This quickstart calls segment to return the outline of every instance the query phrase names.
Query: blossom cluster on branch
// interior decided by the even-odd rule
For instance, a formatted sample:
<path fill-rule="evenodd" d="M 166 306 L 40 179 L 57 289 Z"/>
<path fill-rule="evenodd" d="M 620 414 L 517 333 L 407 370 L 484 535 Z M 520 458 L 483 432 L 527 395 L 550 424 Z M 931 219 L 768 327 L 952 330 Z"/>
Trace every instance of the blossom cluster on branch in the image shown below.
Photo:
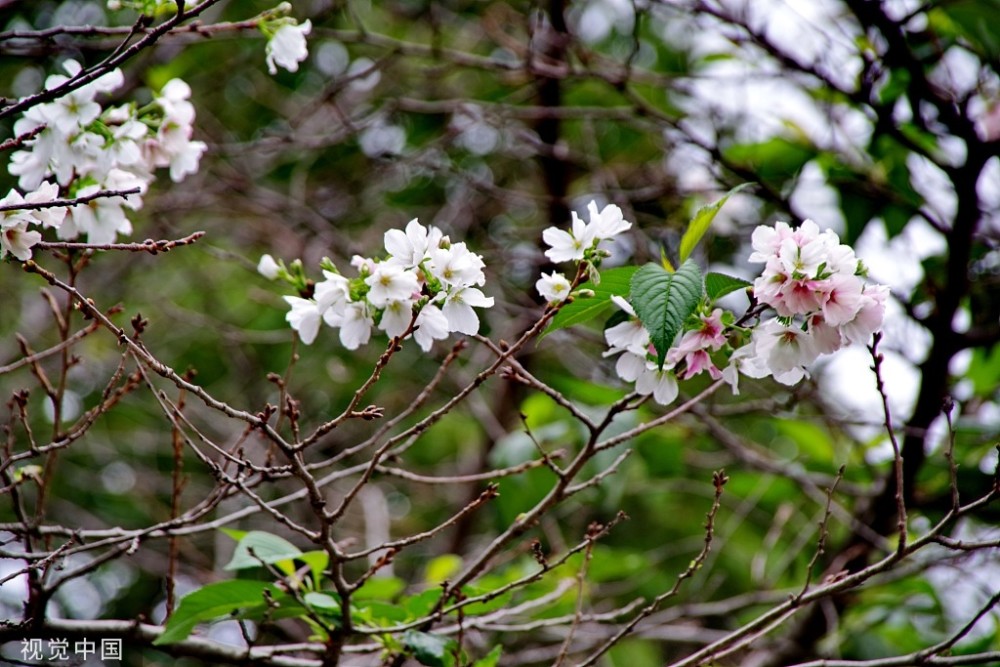
<path fill-rule="evenodd" d="M 257 270 L 269 279 L 284 278 L 299 290 L 301 296 L 284 296 L 291 307 L 286 319 L 307 345 L 316 339 L 321 322 L 338 329 L 341 343 L 351 351 L 369 342 L 373 328 L 381 329 L 390 337 L 413 337 L 424 352 L 430 350 L 434 340 L 446 339 L 450 333 L 477 334 L 481 323 L 474 309 L 493 307 L 494 301 L 479 289 L 485 282 L 483 257 L 470 251 L 464 243 L 453 243 L 435 226 L 426 227 L 414 219 L 402 230 L 390 230 L 385 234 L 384 243 L 388 256 L 381 260 L 357 256 L 350 260 L 358 275 L 350 279 L 340 274 L 331 260 L 325 259 L 322 264 L 324 280 L 313 285 L 306 279 L 299 261 L 294 262 L 287 268 L 268 255 L 262 257 Z"/>
<path fill-rule="evenodd" d="M 680 304 L 685 295 L 663 302 L 660 318 L 680 320 L 677 331 L 672 331 L 664 355 L 654 345 L 647 322 L 638 314 L 634 303 L 651 299 L 648 289 L 640 294 L 634 281 L 628 300 L 622 294 L 609 297 L 622 311 L 610 320 L 604 334 L 609 347 L 604 356 L 617 356 L 615 369 L 620 378 L 635 385 L 635 391 L 665 405 L 675 400 L 679 392 L 678 382 L 706 372 L 713 380 L 724 379 L 738 394 L 739 373 L 756 378 L 771 376 L 785 384 L 794 384 L 807 375 L 806 365 L 851 343 L 866 343 L 883 321 L 887 287 L 864 284 L 865 268 L 849 246 L 843 245 L 831 229 L 821 233 L 815 222 L 808 220 L 796 229 L 781 221 L 773 227 L 761 226 L 754 231 L 751 261 L 765 263 L 764 273 L 752 285 L 756 301 L 775 310 L 777 316 L 751 327 L 737 325 L 733 314 L 716 307 L 711 294 L 706 293 L 698 270 L 672 281 L 679 273 L 666 274 L 663 290 L 688 290 L 690 309 Z M 632 227 L 617 206 L 610 205 L 599 211 L 595 201 L 589 204 L 590 221 L 585 223 L 573 212 L 570 232 L 551 227 L 543 231 L 543 240 L 550 246 L 545 255 L 552 260 L 582 262 L 593 279 L 606 252 L 600 245 Z M 551 303 L 561 303 L 572 295 L 572 283 L 561 273 L 543 274 L 536 284 L 537 291 Z M 750 342 L 740 346 L 748 333 Z"/>
<path fill-rule="evenodd" d="M 753 252 L 749 261 L 766 264 L 763 273 L 755 280 L 753 291 L 758 301 L 774 309 L 776 316 L 762 323 L 754 332 L 750 344 L 733 355 L 742 373 L 752 377 L 772 376 L 783 384 L 795 384 L 806 375 L 805 367 L 823 354 L 830 354 L 852 343 L 865 344 L 882 323 L 888 291 L 886 286 L 865 284 L 866 269 L 850 247 L 842 243 L 832 229 L 821 232 L 815 222 L 808 220 L 795 229 L 779 221 L 774 228 L 759 226 L 752 235 Z"/>
<path fill-rule="evenodd" d="M 134 103 L 104 108 L 97 97 L 117 90 L 125 81 L 121 70 L 115 69 L 49 102 L 30 107 L 14 125 L 15 135 L 31 137 L 23 142 L 24 148 L 12 154 L 8 169 L 26 195 L 12 189 L 0 202 L 4 206 L 50 202 L 56 199 L 83 200 L 70 206 L 33 210 L 0 211 L 0 258 L 9 253 L 21 261 L 31 258 L 31 248 L 43 238 L 32 226 L 54 229 L 59 239 L 71 240 L 85 234 L 89 244 L 111 244 L 119 234 L 131 234 L 132 226 L 125 209 L 137 210 L 158 168 L 167 168 L 174 183 L 197 171 L 206 144 L 191 139 L 195 110 L 189 100 L 192 90 L 180 79 L 170 80 L 147 106 L 140 107 Z M 68 59 L 63 66 L 66 73 L 48 76 L 44 88 L 51 91 L 85 74 L 78 62 Z M 111 196 L 94 196 L 107 191 L 131 193 Z"/>

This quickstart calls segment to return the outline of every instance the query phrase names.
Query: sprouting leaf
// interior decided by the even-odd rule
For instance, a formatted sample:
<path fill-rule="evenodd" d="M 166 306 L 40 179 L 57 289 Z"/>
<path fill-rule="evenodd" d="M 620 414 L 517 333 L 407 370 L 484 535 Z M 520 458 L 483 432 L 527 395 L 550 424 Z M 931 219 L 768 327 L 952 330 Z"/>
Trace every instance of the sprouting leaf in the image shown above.
<path fill-rule="evenodd" d="M 705 288 L 707 296 L 714 301 L 728 294 L 752 286 L 750 282 L 740 278 L 727 275 L 721 273 L 711 272 L 705 275 Z"/>
<path fill-rule="evenodd" d="M 412 630 L 408 630 L 404 635 L 404 645 L 421 664 L 431 667 L 449 667 L 455 662 L 452 653 L 457 645 L 455 640 L 439 635 Z"/>
<path fill-rule="evenodd" d="M 314 582 L 318 585 L 323 573 L 329 562 L 329 554 L 324 551 L 315 550 L 303 553 L 296 557 L 296 560 L 302 561 L 308 566 L 313 577 Z"/>
<path fill-rule="evenodd" d="M 751 185 L 747 182 L 733 188 L 720 199 L 714 203 L 700 208 L 695 214 L 688 226 L 681 239 L 679 251 L 679 258 L 682 263 L 686 261 L 692 252 L 709 228 L 717 214 L 730 197 Z"/>
<path fill-rule="evenodd" d="M 632 280 L 630 301 L 642 323 L 650 334 L 650 338 L 658 355 L 658 365 L 662 367 L 668 350 L 684 322 L 696 309 L 703 293 L 703 285 L 700 269 L 694 261 L 688 260 L 682 264 L 675 273 L 669 273 L 657 264 L 649 263 L 638 270 Z"/>
<path fill-rule="evenodd" d="M 610 304 L 611 295 L 626 296 L 629 292 L 631 279 L 638 267 L 629 266 L 610 269 L 601 272 L 601 280 L 599 285 L 589 282 L 583 283 L 579 289 L 588 289 L 594 291 L 594 296 L 589 298 L 579 298 L 563 306 L 546 329 L 543 335 L 587 321 L 600 315 Z"/>
<path fill-rule="evenodd" d="M 157 645 L 169 644 L 185 639 L 198 623 L 214 620 L 229 615 L 238 610 L 265 604 L 265 591 L 269 591 L 274 597 L 280 593 L 273 584 L 259 581 L 239 580 L 230 580 L 207 585 L 183 597 L 167 623 L 163 632 L 153 643 Z"/>
<path fill-rule="evenodd" d="M 668 272 L 672 273 L 676 270 L 673 265 L 669 258 L 665 247 L 661 246 L 660 249 L 660 258 L 661 264 Z"/>
<path fill-rule="evenodd" d="M 231 560 L 223 569 L 234 570 L 259 567 L 263 564 L 277 564 L 300 557 L 302 553 L 298 548 L 283 538 L 261 531 L 250 531 L 243 536 L 238 543 Z M 281 568 L 288 574 L 287 568 Z"/>

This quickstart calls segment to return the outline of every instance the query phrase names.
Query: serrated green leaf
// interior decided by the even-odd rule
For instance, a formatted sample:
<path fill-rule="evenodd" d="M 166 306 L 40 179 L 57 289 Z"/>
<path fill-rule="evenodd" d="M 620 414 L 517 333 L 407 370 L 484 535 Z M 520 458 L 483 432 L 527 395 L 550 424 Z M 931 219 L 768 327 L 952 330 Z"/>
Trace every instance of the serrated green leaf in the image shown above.
<path fill-rule="evenodd" d="M 263 604 L 265 591 L 269 591 L 274 595 L 279 593 L 274 585 L 266 582 L 243 580 L 233 580 L 210 584 L 183 597 L 178 607 L 171 616 L 165 627 L 164 631 L 153 643 L 157 645 L 169 644 L 185 639 L 198 623 L 209 621 L 227 616 L 240 609 Z"/>
<path fill-rule="evenodd" d="M 283 538 L 261 531 L 249 531 L 238 543 L 231 560 L 223 569 L 230 570 L 236 570 L 256 567 L 260 567 L 262 563 L 271 564 L 276 564 L 302 556 L 302 551 Z"/>
<path fill-rule="evenodd" d="M 594 296 L 590 298 L 580 298 L 563 306 L 550 323 L 540 338 L 553 332 L 562 329 L 593 319 L 602 313 L 610 304 L 611 296 L 628 296 L 630 288 L 630 282 L 638 267 L 630 266 L 610 269 L 601 272 L 601 280 L 599 285 L 589 282 L 582 284 L 579 289 L 589 289 L 594 292 Z"/>
<path fill-rule="evenodd" d="M 474 663 L 473 667 L 496 667 L 502 652 L 502 646 L 497 645 L 485 656 Z"/>
<path fill-rule="evenodd" d="M 705 275 L 705 290 L 708 298 L 714 301 L 728 294 L 751 286 L 753 284 L 743 279 L 716 272 L 711 272 Z"/>
<path fill-rule="evenodd" d="M 632 279 L 630 300 L 639 318 L 648 331 L 658 357 L 658 366 L 662 368 L 668 350 L 684 322 L 696 309 L 703 293 L 703 284 L 700 269 L 694 261 L 688 260 L 682 264 L 676 272 L 670 273 L 657 264 L 649 263 L 638 270 Z"/>
<path fill-rule="evenodd" d="M 750 183 L 744 183 L 733 188 L 720 199 L 714 203 L 700 208 L 695 214 L 684 233 L 681 239 L 679 251 L 679 259 L 682 263 L 686 261 L 694 249 L 707 231 L 719 211 L 730 197 L 751 185 Z"/>
<path fill-rule="evenodd" d="M 408 630 L 404 635 L 404 645 L 421 664 L 431 667 L 450 667 L 454 662 L 453 652 L 456 646 L 455 640 L 439 635 L 412 630 Z"/>

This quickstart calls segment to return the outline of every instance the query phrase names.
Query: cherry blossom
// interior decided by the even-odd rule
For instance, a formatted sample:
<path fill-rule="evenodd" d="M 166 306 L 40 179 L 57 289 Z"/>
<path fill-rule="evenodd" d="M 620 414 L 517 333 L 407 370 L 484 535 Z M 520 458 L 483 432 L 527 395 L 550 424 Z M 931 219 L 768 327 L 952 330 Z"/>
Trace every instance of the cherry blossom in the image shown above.
<path fill-rule="evenodd" d="M 385 249 L 390 255 L 388 263 L 397 264 L 405 268 L 415 268 L 428 257 L 428 252 L 433 248 L 437 248 L 442 239 L 442 232 L 436 227 L 432 226 L 427 228 L 422 225 L 415 218 L 409 222 L 404 230 L 393 229 L 386 232 L 384 236 Z"/>
<path fill-rule="evenodd" d="M 264 254 L 260 259 L 257 266 L 257 270 L 259 274 L 270 280 L 278 278 L 280 271 L 280 267 L 278 264 L 270 254 Z"/>
<path fill-rule="evenodd" d="M 311 307 L 328 326 L 340 329 L 340 341 L 348 349 L 356 349 L 370 340 L 372 329 L 376 327 L 390 337 L 411 336 L 424 351 L 429 351 L 435 340 L 442 340 L 452 333 L 474 334 L 479 332 L 480 320 L 474 309 L 492 307 L 494 299 L 485 295 L 478 287 L 485 283 L 483 257 L 470 251 L 465 243 L 453 243 L 436 227 L 425 227 L 415 218 L 402 230 L 389 230 L 383 238 L 389 256 L 380 260 L 354 255 L 349 263 L 357 270 L 357 277 L 349 278 L 338 273 L 330 260 L 324 258 L 324 279 L 313 286 Z M 258 266 L 261 274 L 285 279 L 302 292 L 308 284 L 294 264 L 287 270 L 266 255 Z M 289 301 L 293 309 L 288 322 L 302 334 L 303 327 L 311 333 L 315 318 L 313 312 L 297 301 Z"/>
<path fill-rule="evenodd" d="M 400 265 L 383 262 L 376 265 L 374 271 L 365 281 L 371 288 L 367 296 L 371 304 L 379 308 L 386 307 L 390 302 L 407 300 L 419 290 L 418 278 L 414 272 L 403 269 Z"/>
<path fill-rule="evenodd" d="M 429 268 L 433 276 L 440 280 L 444 285 L 459 288 L 472 285 L 483 285 L 485 281 L 484 268 L 484 262 L 480 256 L 468 250 L 467 245 L 463 242 L 431 250 Z"/>
<path fill-rule="evenodd" d="M 158 167 L 169 167 L 171 179 L 177 181 L 197 171 L 206 144 L 191 139 L 195 110 L 189 100 L 191 92 L 187 84 L 177 78 L 167 83 L 151 104 L 140 109 L 133 103 L 104 109 L 97 96 L 117 90 L 124 82 L 122 71 L 115 69 L 55 99 L 28 109 L 14 124 L 15 133 L 38 132 L 11 156 L 8 171 L 18 178 L 19 187 L 26 193 L 23 197 L 15 191 L 4 200 L 8 204 L 49 202 L 60 196 L 70 199 L 88 197 L 104 190 L 120 191 L 138 189 L 138 193 L 123 196 L 101 197 L 68 208 L 58 207 L 24 211 L 15 224 L 4 215 L 5 227 L 20 238 L 15 258 L 31 258 L 24 244 L 36 237 L 31 225 L 54 229 L 59 239 L 72 240 L 85 233 L 89 243 L 101 245 L 113 243 L 118 235 L 132 234 L 132 226 L 127 210 L 138 210 Z M 80 64 L 69 59 L 63 64 L 64 74 L 51 74 L 45 81 L 45 90 L 53 90 L 84 74 Z"/>
<path fill-rule="evenodd" d="M 367 303 L 361 300 L 360 302 L 347 303 L 342 312 L 342 316 L 337 326 L 340 328 L 339 339 L 346 349 L 355 350 L 369 341 L 373 324 Z"/>
<path fill-rule="evenodd" d="M 22 261 L 26 261 L 32 257 L 31 248 L 43 239 L 39 232 L 28 229 L 26 220 L 16 220 L 0 223 L 0 259 L 9 254 Z"/>
<path fill-rule="evenodd" d="M 441 309 L 448 322 L 449 330 L 470 335 L 478 333 L 480 323 L 478 316 L 473 309 L 475 307 L 486 308 L 494 306 L 494 297 L 486 297 L 482 291 L 474 287 L 465 287 L 448 294 Z"/>
<path fill-rule="evenodd" d="M 584 259 L 584 253 L 594 242 L 593 229 L 589 227 L 573 213 L 572 228 L 569 232 L 553 227 L 549 227 L 543 231 L 543 241 L 551 247 L 544 253 L 550 260 L 557 263 L 571 261 L 578 261 Z"/>
<path fill-rule="evenodd" d="M 384 304 L 382 316 L 378 326 L 391 338 L 401 336 L 408 328 L 413 318 L 413 313 L 412 308 L 413 302 L 409 300 L 393 300 Z"/>
<path fill-rule="evenodd" d="M 293 329 L 297 331 L 303 343 L 310 344 L 314 341 L 318 333 L 320 324 L 322 320 L 322 314 L 315 301 L 292 296 L 285 296 L 284 300 L 293 308 L 286 314 L 286 319 Z"/>
<path fill-rule="evenodd" d="M 636 391 L 640 394 L 647 395 L 651 394 L 656 402 L 661 405 L 668 405 L 676 399 L 679 393 L 679 387 L 675 376 L 670 367 L 658 368 L 651 362 L 647 362 L 645 370 L 636 378 Z"/>
<path fill-rule="evenodd" d="M 446 339 L 450 332 L 449 324 L 447 318 L 436 305 L 428 304 L 421 309 L 415 321 L 416 328 L 413 335 L 414 339 L 424 352 L 430 351 L 434 341 Z"/>
<path fill-rule="evenodd" d="M 561 273 L 557 272 L 553 272 L 548 274 L 543 273 L 541 278 L 536 281 L 535 286 L 540 295 L 550 303 L 556 303 L 564 301 L 570 294 L 571 282 Z"/>
<path fill-rule="evenodd" d="M 543 231 L 543 241 L 551 247 L 544 254 L 553 262 L 579 261 L 585 259 L 588 251 L 598 247 L 601 241 L 608 240 L 631 228 L 631 223 L 626 221 L 620 208 L 615 205 L 608 205 L 599 211 L 595 201 L 591 201 L 588 205 L 590 220 L 586 224 L 575 212 L 571 212 L 571 230 L 567 231 L 554 227 L 549 227 Z"/>
<path fill-rule="evenodd" d="M 277 67 L 279 66 L 291 72 L 297 72 L 300 63 L 308 57 L 308 50 L 306 37 L 311 31 L 311 21 L 307 19 L 304 23 L 296 25 L 290 22 L 283 23 L 273 33 L 266 46 L 266 61 L 270 75 L 277 75 Z"/>

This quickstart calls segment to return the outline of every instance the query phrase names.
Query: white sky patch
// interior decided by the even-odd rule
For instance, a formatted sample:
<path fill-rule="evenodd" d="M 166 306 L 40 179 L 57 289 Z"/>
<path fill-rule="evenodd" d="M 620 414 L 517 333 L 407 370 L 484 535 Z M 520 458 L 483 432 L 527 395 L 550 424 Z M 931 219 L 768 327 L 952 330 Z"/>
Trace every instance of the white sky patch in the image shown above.
<path fill-rule="evenodd" d="M 849 422 L 859 422 L 865 425 L 852 426 L 850 430 L 863 439 L 874 437 L 882 428 L 884 417 L 881 398 L 876 389 L 875 376 L 871 369 L 872 360 L 868 350 L 860 346 L 852 346 L 839 351 L 816 369 L 817 379 L 831 409 L 835 415 Z M 911 362 L 895 352 L 882 349 L 885 359 L 882 370 L 894 423 L 901 424 L 909 417 L 915 404 L 920 377 L 919 371 Z"/>
<path fill-rule="evenodd" d="M 943 253 L 947 247 L 945 239 L 920 218 L 915 218 L 909 223 L 901 234 L 888 241 L 885 226 L 877 222 L 869 223 L 855 245 L 856 252 L 869 269 L 869 275 L 873 282 L 889 285 L 898 294 L 908 296 L 916 285 L 923 279 L 923 270 L 920 263 L 924 258 Z"/>
<path fill-rule="evenodd" d="M 845 229 L 845 222 L 840 208 L 836 191 L 828 185 L 821 169 L 815 163 L 811 162 L 805 166 L 800 174 L 796 187 L 790 198 L 791 204 L 797 213 L 816 222 L 822 230 L 828 228 L 842 235 Z"/>
<path fill-rule="evenodd" d="M 953 185 L 941 169 L 925 158 L 912 153 L 906 157 L 911 176 L 910 180 L 915 190 L 924 198 L 929 209 L 938 220 L 943 222 L 953 219 L 957 210 L 957 198 Z"/>
<path fill-rule="evenodd" d="M 595 43 L 605 39 L 614 30 L 621 34 L 628 34 L 632 32 L 635 19 L 635 13 L 631 0 L 592 0 L 578 13 L 574 12 L 575 24 L 575 32 L 580 38 L 589 43 Z"/>

